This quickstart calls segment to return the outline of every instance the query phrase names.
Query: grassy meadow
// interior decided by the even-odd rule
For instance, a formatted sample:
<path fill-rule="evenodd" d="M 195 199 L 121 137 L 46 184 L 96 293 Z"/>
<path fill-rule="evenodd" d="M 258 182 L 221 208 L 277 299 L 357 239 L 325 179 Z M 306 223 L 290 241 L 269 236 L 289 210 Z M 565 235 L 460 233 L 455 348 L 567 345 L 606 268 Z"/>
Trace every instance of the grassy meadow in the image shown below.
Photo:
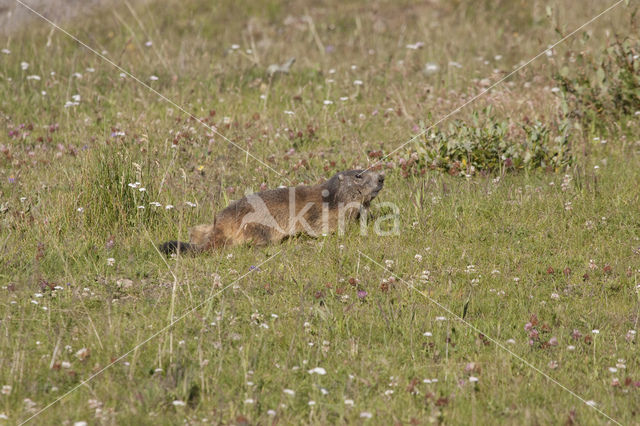
<path fill-rule="evenodd" d="M 505 1 L 248 1 L 118 1 L 57 23 L 113 63 L 108 62 L 36 17 L 0 39 L 0 424 L 450 424 L 640 424 L 640 358 L 637 350 L 640 310 L 640 71 L 636 1 L 622 3 L 408 145 L 403 144 L 613 4 L 593 0 Z M 316 239 L 300 236 L 266 248 L 244 246 L 201 255 L 165 258 L 156 246 L 167 239 L 187 240 L 189 227 L 212 221 L 214 213 L 248 192 L 285 185 L 317 183 L 344 169 L 371 166 L 385 170 L 387 178 L 364 235 L 356 223 L 345 232 Z M 388 211 L 376 207 L 383 201 L 398 206 L 396 235 L 376 236 L 373 222 Z M 295 57 L 288 73 L 269 72 Z"/>

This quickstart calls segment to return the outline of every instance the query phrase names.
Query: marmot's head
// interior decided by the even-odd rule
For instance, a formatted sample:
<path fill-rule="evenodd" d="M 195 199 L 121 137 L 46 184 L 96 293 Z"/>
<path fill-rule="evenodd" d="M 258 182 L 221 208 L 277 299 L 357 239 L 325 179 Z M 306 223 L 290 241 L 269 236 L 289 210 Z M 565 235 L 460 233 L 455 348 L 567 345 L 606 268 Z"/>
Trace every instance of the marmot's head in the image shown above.
<path fill-rule="evenodd" d="M 366 206 L 375 198 L 383 186 L 384 180 L 384 173 L 380 173 L 368 170 L 357 169 L 340 172 L 335 175 L 326 182 L 325 187 L 329 191 L 327 195 L 333 203 L 347 203 L 356 202 L 361 203 Z"/>

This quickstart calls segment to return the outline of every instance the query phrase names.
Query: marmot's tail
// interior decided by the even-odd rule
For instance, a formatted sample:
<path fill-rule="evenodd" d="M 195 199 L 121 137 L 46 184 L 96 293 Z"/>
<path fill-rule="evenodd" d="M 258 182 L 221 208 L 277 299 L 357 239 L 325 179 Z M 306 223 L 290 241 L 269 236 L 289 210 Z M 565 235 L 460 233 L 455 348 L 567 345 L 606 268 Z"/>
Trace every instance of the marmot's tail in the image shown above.
<path fill-rule="evenodd" d="M 174 253 L 180 252 L 181 253 L 185 253 L 193 251 L 196 249 L 195 245 L 189 243 L 177 241 L 168 241 L 164 243 L 159 246 L 160 251 L 167 255 Z"/>

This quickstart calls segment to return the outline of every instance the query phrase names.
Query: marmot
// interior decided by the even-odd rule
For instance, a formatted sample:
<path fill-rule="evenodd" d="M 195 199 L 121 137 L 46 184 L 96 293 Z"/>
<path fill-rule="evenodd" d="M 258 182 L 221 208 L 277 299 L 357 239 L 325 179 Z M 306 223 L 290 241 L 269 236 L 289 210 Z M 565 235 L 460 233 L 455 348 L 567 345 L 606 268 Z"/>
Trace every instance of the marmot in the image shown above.
<path fill-rule="evenodd" d="M 170 241 L 164 243 L 159 247 L 164 253 L 211 250 L 245 243 L 260 246 L 281 241 L 287 237 L 304 233 L 315 237 L 339 230 L 343 233 L 345 222 L 357 218 L 366 213 L 371 201 L 375 198 L 384 185 L 384 174 L 366 170 L 351 170 L 338 173 L 323 183 L 311 186 L 282 187 L 248 195 L 232 203 L 215 216 L 213 224 L 200 225 L 191 229 L 189 243 Z"/>

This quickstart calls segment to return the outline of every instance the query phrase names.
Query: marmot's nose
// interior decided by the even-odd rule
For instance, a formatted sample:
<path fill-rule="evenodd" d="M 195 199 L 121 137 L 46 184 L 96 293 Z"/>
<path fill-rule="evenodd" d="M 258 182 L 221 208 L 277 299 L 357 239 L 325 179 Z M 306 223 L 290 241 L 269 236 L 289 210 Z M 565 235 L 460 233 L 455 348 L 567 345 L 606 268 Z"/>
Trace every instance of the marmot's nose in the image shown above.
<path fill-rule="evenodd" d="M 380 174 L 378 177 L 378 181 L 381 185 L 383 183 L 385 178 L 384 174 Z"/>

